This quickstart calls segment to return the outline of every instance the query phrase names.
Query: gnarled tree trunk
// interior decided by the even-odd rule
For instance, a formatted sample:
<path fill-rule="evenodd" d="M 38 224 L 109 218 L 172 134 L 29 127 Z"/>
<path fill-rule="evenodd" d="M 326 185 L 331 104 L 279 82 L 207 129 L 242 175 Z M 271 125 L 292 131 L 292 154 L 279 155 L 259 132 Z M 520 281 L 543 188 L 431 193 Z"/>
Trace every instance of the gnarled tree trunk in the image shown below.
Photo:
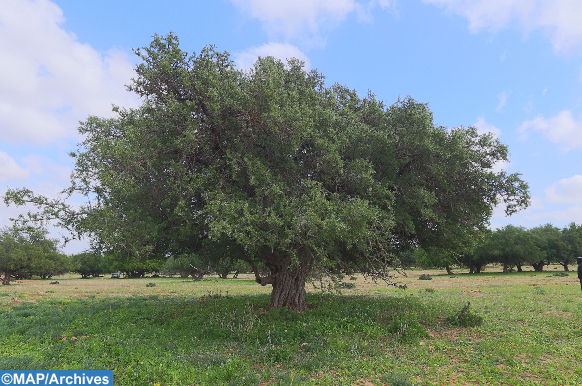
<path fill-rule="evenodd" d="M 541 261 L 543 262 L 533 263 L 532 264 L 535 272 L 543 272 L 543 268 L 545 264 L 545 262 Z"/>
<path fill-rule="evenodd" d="M 4 274 L 2 281 L 2 285 L 9 285 L 10 283 L 11 272 L 5 271 Z"/>
<path fill-rule="evenodd" d="M 292 259 L 284 257 L 272 251 L 265 253 L 263 261 L 270 270 L 270 275 L 265 277 L 261 277 L 255 265 L 251 263 L 257 282 L 264 286 L 268 284 L 272 284 L 271 298 L 267 308 L 281 308 L 283 307 L 301 312 L 307 308 L 306 297 L 305 283 L 311 267 L 311 260 L 308 256 L 306 247 L 301 246 L 297 249 L 299 264 L 292 266 Z"/>

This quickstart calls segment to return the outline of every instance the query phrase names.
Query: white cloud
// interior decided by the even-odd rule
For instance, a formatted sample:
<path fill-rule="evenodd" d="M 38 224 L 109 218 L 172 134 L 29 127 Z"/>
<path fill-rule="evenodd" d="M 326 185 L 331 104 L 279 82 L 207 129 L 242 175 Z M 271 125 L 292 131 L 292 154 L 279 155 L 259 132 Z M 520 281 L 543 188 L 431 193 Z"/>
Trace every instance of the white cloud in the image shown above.
<path fill-rule="evenodd" d="M 505 91 L 504 91 L 498 95 L 499 103 L 496 109 L 498 112 L 504 107 L 507 101 L 507 96 Z"/>
<path fill-rule="evenodd" d="M 376 3 L 380 5 L 382 8 L 386 8 L 393 7 L 395 2 L 395 0 L 374 0 L 376 1 L 372 1 L 372 3 Z"/>
<path fill-rule="evenodd" d="M 527 120 L 519 127 L 517 131 L 525 136 L 532 130 L 539 131 L 547 137 L 553 142 L 563 144 L 565 150 L 568 151 L 582 146 L 582 121 L 575 120 L 570 110 L 565 110 L 546 120 L 542 115 L 532 120 Z"/>
<path fill-rule="evenodd" d="M 282 36 L 286 39 L 299 38 L 321 45 L 324 41 L 318 34 L 323 30 L 334 27 L 343 21 L 352 12 L 356 13 L 359 21 L 369 22 L 373 20 L 371 11 L 376 6 L 385 9 L 394 9 L 395 0 L 369 0 L 361 2 L 354 0 L 297 0 L 293 1 L 283 0 L 230 0 L 234 4 L 254 18 L 260 19 L 272 40 L 276 36 Z"/>
<path fill-rule="evenodd" d="M 582 175 L 575 175 L 567 179 L 562 179 L 545 190 L 547 202 L 552 203 L 570 204 L 575 205 L 582 204 Z"/>
<path fill-rule="evenodd" d="M 3 0 L 0 15 L 0 51 L 2 55 L 0 62 L 0 139 L 13 143 L 24 142 L 44 145 L 76 134 L 77 122 L 92 114 L 110 116 L 112 103 L 130 107 L 136 105 L 137 99 L 125 90 L 124 84 L 129 82 L 133 74 L 133 66 L 124 52 L 113 50 L 103 55 L 86 44 L 79 43 L 74 35 L 63 30 L 60 26 L 64 21 L 61 9 L 49 0 Z"/>
<path fill-rule="evenodd" d="M 356 4 L 354 0 L 297 0 L 293 1 L 283 0 L 231 0 L 233 3 L 249 13 L 252 17 L 257 18 L 263 22 L 268 32 L 276 34 L 281 34 L 287 38 L 301 36 L 306 31 L 311 34 L 317 34 L 321 26 L 329 23 L 336 24 L 344 20 L 347 15 L 356 9 Z M 381 1 L 382 5 L 387 1 Z"/>
<path fill-rule="evenodd" d="M 532 214 L 524 217 L 524 219 L 528 220 L 531 224 L 543 224 L 547 223 L 558 224 L 562 224 L 557 226 L 565 226 L 570 223 L 574 222 L 578 224 L 582 223 L 582 205 L 576 205 L 568 207 L 564 210 L 560 210 L 550 211 Z"/>
<path fill-rule="evenodd" d="M 489 123 L 485 121 L 485 119 L 481 116 L 479 116 L 477 120 L 473 125 L 478 130 L 479 134 L 493 133 L 498 138 L 501 134 L 501 130 L 492 124 Z"/>
<path fill-rule="evenodd" d="M 241 69 L 250 69 L 258 58 L 259 56 L 262 57 L 272 56 L 286 63 L 287 59 L 296 58 L 305 62 L 305 69 L 310 70 L 310 62 L 308 57 L 300 50 L 296 47 L 290 44 L 274 43 L 268 43 L 259 47 L 255 47 L 241 53 L 234 55 L 237 67 Z"/>
<path fill-rule="evenodd" d="M 72 169 L 68 166 L 58 165 L 50 159 L 46 157 L 38 155 L 31 155 L 24 158 L 23 162 L 33 174 L 44 177 L 44 179 L 49 179 L 53 182 L 57 182 L 66 186 L 70 181 L 70 176 Z"/>
<path fill-rule="evenodd" d="M 30 170 L 20 167 L 15 160 L 11 157 L 5 152 L 0 151 L 0 182 L 10 182 L 16 180 L 26 180 L 30 175 Z"/>
<path fill-rule="evenodd" d="M 506 216 L 505 213 L 506 205 L 502 203 L 494 208 L 490 224 L 490 229 L 497 229 L 509 224 L 512 224 L 518 226 L 524 226 L 529 227 L 538 225 L 532 225 L 530 221 L 526 220 L 533 216 L 534 216 L 537 211 L 545 210 L 546 208 L 543 204 L 542 198 L 537 196 L 532 196 L 530 200 L 530 206 L 527 208 L 511 216 Z"/>
<path fill-rule="evenodd" d="M 465 17 L 469 20 L 469 27 L 471 31 L 476 32 L 484 28 L 496 30 L 506 27 L 515 21 L 527 34 L 530 30 L 541 28 L 547 32 L 553 44 L 556 51 L 565 51 L 582 44 L 582 2 L 575 0 L 423 0 L 424 2 L 439 5 L 445 7 L 449 10 Z"/>

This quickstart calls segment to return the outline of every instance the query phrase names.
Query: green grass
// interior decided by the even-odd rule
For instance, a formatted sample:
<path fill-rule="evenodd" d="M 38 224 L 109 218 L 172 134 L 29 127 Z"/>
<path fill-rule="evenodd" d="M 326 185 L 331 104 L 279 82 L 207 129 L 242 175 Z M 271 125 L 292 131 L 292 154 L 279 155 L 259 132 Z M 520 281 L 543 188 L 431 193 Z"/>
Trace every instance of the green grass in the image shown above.
<path fill-rule="evenodd" d="M 238 280 L 193 282 L 180 279 L 150 279 L 98 281 L 63 278 L 58 287 L 38 280 L 0 288 L 0 364 L 0 369 L 113 369 L 116 385 L 484 385 L 582 385 L 582 299 L 579 287 L 569 278 L 534 274 L 501 276 L 456 274 L 456 279 L 432 273 L 433 281 L 419 281 L 416 273 L 408 278 L 406 290 L 370 285 L 357 278 L 357 288 L 342 290 L 344 295 L 324 295 L 314 292 L 308 294 L 309 309 L 300 314 L 285 310 L 264 310 L 269 294 L 257 293 L 249 280 Z M 120 296 L 123 289 L 132 296 Z M 156 287 L 145 287 L 154 280 Z"/>

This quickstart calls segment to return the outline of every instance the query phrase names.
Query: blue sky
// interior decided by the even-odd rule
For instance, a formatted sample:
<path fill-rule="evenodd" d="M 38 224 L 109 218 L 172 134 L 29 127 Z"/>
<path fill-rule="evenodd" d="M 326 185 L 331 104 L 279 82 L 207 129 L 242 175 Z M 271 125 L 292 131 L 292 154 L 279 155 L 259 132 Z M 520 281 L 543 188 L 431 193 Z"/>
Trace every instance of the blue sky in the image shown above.
<path fill-rule="evenodd" d="M 388 104 L 408 95 L 431 106 L 437 126 L 475 126 L 483 132 L 492 131 L 510 148 L 510 162 L 499 166 L 511 173 L 519 171 L 530 185 L 533 206 L 507 219 L 498 207 L 491 221 L 492 228 L 513 224 L 529 228 L 549 223 L 562 228 L 571 222 L 582 223 L 582 3 L 578 0 L 299 0 L 217 0 L 213 1 L 181 0 L 148 1 L 2 0 L 0 13 L 0 195 L 9 187 L 25 187 L 54 198 L 67 185 L 72 163 L 68 155 L 78 141 L 77 126 L 90 115 L 111 116 L 111 104 L 132 107 L 140 102 L 123 87 L 130 82 L 136 60 L 131 48 L 147 46 L 154 34 L 177 33 L 183 50 L 198 52 L 209 43 L 230 53 L 240 68 L 249 68 L 257 56 L 298 57 L 327 77 L 328 84 L 340 83 L 365 95 L 370 90 Z M 8 225 L 19 210 L 1 205 L 0 226 Z M 79 241 L 65 248 L 70 254 L 82 250 L 86 245 Z"/>

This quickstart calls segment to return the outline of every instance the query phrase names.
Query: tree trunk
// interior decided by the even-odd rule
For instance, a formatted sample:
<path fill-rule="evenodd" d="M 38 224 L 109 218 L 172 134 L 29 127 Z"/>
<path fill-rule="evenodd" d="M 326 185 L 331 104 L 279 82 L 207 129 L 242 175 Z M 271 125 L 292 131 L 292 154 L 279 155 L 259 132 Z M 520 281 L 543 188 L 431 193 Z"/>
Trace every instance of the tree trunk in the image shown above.
<path fill-rule="evenodd" d="M 543 272 L 544 262 L 539 262 L 541 263 L 533 263 L 532 265 L 534 269 L 535 272 Z"/>
<path fill-rule="evenodd" d="M 4 272 L 4 276 L 2 281 L 2 285 L 10 285 L 10 281 L 11 273 L 9 272 Z"/>
<path fill-rule="evenodd" d="M 450 266 L 447 265 L 445 268 L 448 275 L 452 275 L 454 274 L 450 267 Z"/>
<path fill-rule="evenodd" d="M 300 312 L 306 309 L 306 296 L 305 283 L 308 272 L 299 267 L 291 270 L 285 269 L 282 270 L 278 273 L 272 286 L 271 298 L 267 308 L 280 308 L 284 307 L 296 310 Z"/>
<path fill-rule="evenodd" d="M 564 268 L 564 271 L 569 271 L 568 262 L 567 264 L 566 262 L 562 264 Z"/>
<path fill-rule="evenodd" d="M 475 264 L 476 270 L 475 268 L 476 272 L 477 273 L 481 273 L 482 265 L 483 264 L 477 263 Z"/>
<path fill-rule="evenodd" d="M 291 267 L 292 262 L 290 258 L 283 257 L 274 252 L 270 251 L 266 253 L 263 261 L 271 271 L 270 275 L 265 277 L 261 277 L 256 266 L 252 265 L 256 280 L 260 284 L 264 286 L 268 284 L 272 284 L 271 298 L 267 308 L 281 308 L 283 307 L 301 312 L 307 308 L 306 297 L 305 283 L 311 267 L 311 262 L 307 255 L 307 251 L 306 247 L 299 247 L 297 251 L 299 259 L 299 265 Z"/>
<path fill-rule="evenodd" d="M 503 263 L 503 274 L 507 274 L 508 272 L 508 263 L 506 258 Z"/>

